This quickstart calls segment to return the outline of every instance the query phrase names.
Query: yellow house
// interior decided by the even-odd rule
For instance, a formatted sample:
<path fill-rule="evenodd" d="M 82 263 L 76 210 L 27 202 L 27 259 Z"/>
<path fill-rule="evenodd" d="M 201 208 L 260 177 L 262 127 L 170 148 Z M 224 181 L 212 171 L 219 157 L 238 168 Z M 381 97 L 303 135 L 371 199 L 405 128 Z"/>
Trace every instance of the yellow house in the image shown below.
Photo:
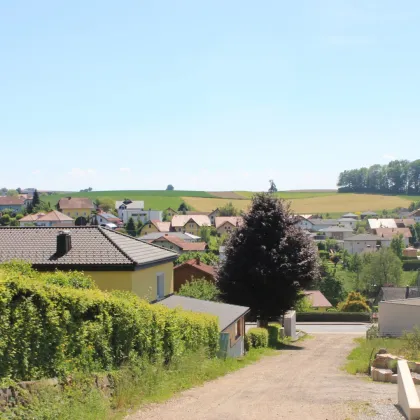
<path fill-rule="evenodd" d="M 177 232 L 189 233 L 194 235 L 199 236 L 200 234 L 201 227 L 206 226 L 211 226 L 210 218 L 206 215 L 192 215 L 174 215 L 171 222 L 172 229 Z"/>
<path fill-rule="evenodd" d="M 149 233 L 162 232 L 166 233 L 170 231 L 171 223 L 169 222 L 161 222 L 156 220 L 152 220 L 145 223 L 142 228 L 139 236 L 143 236 L 149 234 Z"/>
<path fill-rule="evenodd" d="M 58 203 L 58 210 L 68 216 L 76 220 L 76 225 L 85 225 L 89 217 L 95 208 L 94 204 L 89 198 L 81 197 L 66 197 L 60 199 Z M 78 223 L 77 219 L 79 219 L 79 223 Z"/>
<path fill-rule="evenodd" d="M 243 224 L 243 218 L 241 217 L 232 216 L 230 217 L 215 217 L 215 227 L 219 235 L 232 233 L 232 231 Z"/>
<path fill-rule="evenodd" d="M 169 207 L 165 210 L 165 211 L 168 217 L 168 218 L 172 218 L 173 216 L 178 214 L 178 212 L 173 209 Z"/>
<path fill-rule="evenodd" d="M 177 253 L 142 241 L 138 239 L 101 227 L 72 227 L 66 228 L 48 227 L 0 228 L 0 263 L 16 259 L 25 260 L 31 262 L 33 267 L 39 271 L 72 270 L 82 271 L 91 276 L 101 290 L 123 290 L 132 291 L 142 298 L 152 301 L 160 300 L 173 292 L 173 263 L 178 257 Z"/>

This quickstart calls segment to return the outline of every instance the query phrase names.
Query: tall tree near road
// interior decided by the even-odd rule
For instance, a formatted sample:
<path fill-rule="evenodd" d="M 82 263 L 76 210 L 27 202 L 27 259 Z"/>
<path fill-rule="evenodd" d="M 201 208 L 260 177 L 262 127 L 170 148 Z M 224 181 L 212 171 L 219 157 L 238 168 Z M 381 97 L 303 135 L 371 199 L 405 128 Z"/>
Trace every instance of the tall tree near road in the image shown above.
<path fill-rule="evenodd" d="M 302 230 L 295 225 L 295 215 L 291 212 L 289 204 L 268 193 L 260 193 L 253 196 L 250 212 L 244 215 L 244 224 L 232 233 L 231 237 L 226 246 L 226 260 L 220 267 L 218 278 L 223 300 L 229 303 L 250 307 L 253 314 L 259 318 L 262 325 L 267 325 L 269 317 L 281 315 L 294 306 L 300 297 L 300 292 L 319 277 L 318 253 L 312 242 Z"/>
<path fill-rule="evenodd" d="M 40 205 L 40 200 L 39 195 L 37 190 L 35 188 L 33 195 L 32 203 L 32 207 L 35 208 Z"/>

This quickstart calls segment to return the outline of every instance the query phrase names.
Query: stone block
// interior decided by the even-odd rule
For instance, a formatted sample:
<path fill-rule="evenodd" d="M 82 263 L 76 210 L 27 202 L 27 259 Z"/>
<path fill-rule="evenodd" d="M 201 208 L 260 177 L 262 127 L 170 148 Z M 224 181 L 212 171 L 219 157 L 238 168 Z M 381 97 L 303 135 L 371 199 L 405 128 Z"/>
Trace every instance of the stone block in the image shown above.
<path fill-rule="evenodd" d="M 385 369 L 372 367 L 371 372 L 371 376 L 373 381 L 386 382 L 391 382 L 393 374 L 392 370 L 390 369 Z"/>
<path fill-rule="evenodd" d="M 391 378 L 391 383 L 396 384 L 398 383 L 398 374 L 393 374 Z"/>

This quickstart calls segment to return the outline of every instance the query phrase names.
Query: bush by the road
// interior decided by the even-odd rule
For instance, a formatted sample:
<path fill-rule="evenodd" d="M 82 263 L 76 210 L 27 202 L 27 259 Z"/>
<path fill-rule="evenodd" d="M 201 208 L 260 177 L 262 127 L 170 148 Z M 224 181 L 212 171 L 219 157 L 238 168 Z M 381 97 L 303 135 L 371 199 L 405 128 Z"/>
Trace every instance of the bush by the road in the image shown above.
<path fill-rule="evenodd" d="M 245 339 L 245 345 L 247 350 L 251 349 L 252 348 L 261 348 L 268 347 L 269 335 L 268 330 L 264 328 L 250 328 L 246 334 Z"/>

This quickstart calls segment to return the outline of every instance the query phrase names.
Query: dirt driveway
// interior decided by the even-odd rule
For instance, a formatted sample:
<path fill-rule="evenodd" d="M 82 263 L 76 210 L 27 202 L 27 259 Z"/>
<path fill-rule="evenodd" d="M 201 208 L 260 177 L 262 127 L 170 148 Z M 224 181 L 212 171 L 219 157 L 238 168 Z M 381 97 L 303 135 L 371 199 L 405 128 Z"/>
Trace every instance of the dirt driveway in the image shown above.
<path fill-rule="evenodd" d="M 382 419 L 390 420 L 403 418 L 394 406 L 397 398 L 397 385 L 374 383 L 347 374 L 340 369 L 352 347 L 355 334 L 318 334 L 312 339 L 306 340 L 289 349 L 280 351 L 278 355 L 266 357 L 254 364 L 238 371 L 185 392 L 163 404 L 155 404 L 145 407 L 127 419 L 132 420 L 170 420 L 190 420 L 194 419 L 205 420 L 227 419 L 231 420 L 276 419 L 298 420 L 307 419 L 315 420 Z"/>

